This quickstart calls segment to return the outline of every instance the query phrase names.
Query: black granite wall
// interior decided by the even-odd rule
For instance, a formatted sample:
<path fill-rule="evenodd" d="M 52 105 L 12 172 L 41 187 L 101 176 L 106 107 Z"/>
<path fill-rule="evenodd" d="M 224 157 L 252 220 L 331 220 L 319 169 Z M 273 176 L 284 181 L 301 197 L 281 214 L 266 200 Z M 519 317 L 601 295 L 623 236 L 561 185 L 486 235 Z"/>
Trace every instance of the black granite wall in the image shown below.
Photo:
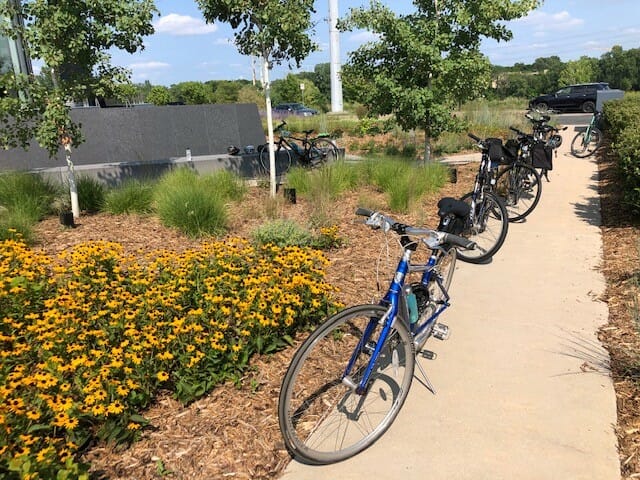
<path fill-rule="evenodd" d="M 256 146 L 265 142 L 265 138 L 256 104 L 214 104 L 210 105 L 143 106 L 125 108 L 84 108 L 71 110 L 73 120 L 81 123 L 85 142 L 72 152 L 72 160 L 76 166 L 103 164 L 133 164 L 142 169 L 148 163 L 147 167 L 152 169 L 177 157 L 185 157 L 186 148 L 190 148 L 192 156 L 226 155 L 228 145 L 234 145 L 240 148 L 249 145 Z M 0 170 L 35 170 L 66 167 L 64 152 L 60 151 L 56 158 L 50 158 L 43 149 L 36 145 L 26 151 L 22 149 L 0 150 Z"/>

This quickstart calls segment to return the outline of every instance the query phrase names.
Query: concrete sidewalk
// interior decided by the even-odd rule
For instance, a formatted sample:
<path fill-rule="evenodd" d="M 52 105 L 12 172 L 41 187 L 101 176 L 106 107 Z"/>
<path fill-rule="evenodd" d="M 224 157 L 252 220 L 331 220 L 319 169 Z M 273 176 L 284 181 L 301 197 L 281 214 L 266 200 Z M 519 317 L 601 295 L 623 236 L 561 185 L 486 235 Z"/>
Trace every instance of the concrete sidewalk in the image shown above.
<path fill-rule="evenodd" d="M 430 340 L 426 346 L 437 353 L 437 360 L 420 359 L 438 393 L 433 395 L 415 378 L 407 401 L 395 423 L 377 443 L 359 455 L 342 463 L 320 467 L 291 462 L 282 478 L 286 480 L 348 479 L 513 480 L 616 480 L 621 477 L 615 433 L 616 399 L 608 368 L 608 355 L 597 339 L 596 332 L 608 320 L 608 307 L 597 299 L 606 286 L 598 269 L 602 254 L 596 160 L 575 158 L 568 153 L 572 132 L 566 134 L 550 175 L 551 183 L 544 181 L 541 202 L 524 223 L 511 224 L 505 243 L 489 265 L 472 265 L 459 262 L 451 290 L 453 306 L 443 315 L 442 322 L 450 326 L 452 333 L 448 341 Z"/>

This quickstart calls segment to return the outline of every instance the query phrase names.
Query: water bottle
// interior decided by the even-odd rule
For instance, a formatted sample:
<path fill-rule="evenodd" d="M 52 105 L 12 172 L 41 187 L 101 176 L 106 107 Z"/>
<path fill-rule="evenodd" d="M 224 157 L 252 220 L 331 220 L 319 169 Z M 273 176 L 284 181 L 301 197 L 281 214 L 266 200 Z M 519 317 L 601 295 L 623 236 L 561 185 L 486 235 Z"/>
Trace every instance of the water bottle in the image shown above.
<path fill-rule="evenodd" d="M 405 292 L 406 294 L 406 299 L 409 312 L 409 318 L 411 324 L 417 322 L 419 316 L 417 303 L 416 296 L 412 291 L 410 286 L 406 288 Z"/>
<path fill-rule="evenodd" d="M 188 148 L 186 150 L 186 161 L 190 162 L 192 159 L 191 150 L 192 149 Z"/>

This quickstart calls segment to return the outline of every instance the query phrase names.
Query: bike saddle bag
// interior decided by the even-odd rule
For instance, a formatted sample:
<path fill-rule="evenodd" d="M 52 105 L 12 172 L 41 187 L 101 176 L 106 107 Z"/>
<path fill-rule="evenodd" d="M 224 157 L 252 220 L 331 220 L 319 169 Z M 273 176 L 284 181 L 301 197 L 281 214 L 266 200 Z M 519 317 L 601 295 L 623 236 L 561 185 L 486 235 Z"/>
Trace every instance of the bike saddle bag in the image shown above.
<path fill-rule="evenodd" d="M 539 168 L 547 170 L 552 170 L 553 149 L 549 146 L 545 145 L 545 142 L 539 141 L 533 145 L 532 150 L 532 166 L 535 168 Z"/>
<path fill-rule="evenodd" d="M 470 212 L 470 205 L 463 201 L 450 197 L 443 197 L 438 203 L 438 213 L 440 220 L 437 230 L 458 235 L 463 232 L 466 220 Z"/>
<path fill-rule="evenodd" d="M 492 165 L 506 165 L 510 164 L 514 162 L 518 154 L 514 154 L 503 146 L 502 140 L 498 138 L 487 138 L 485 143 L 488 143 L 488 154 L 491 161 Z"/>

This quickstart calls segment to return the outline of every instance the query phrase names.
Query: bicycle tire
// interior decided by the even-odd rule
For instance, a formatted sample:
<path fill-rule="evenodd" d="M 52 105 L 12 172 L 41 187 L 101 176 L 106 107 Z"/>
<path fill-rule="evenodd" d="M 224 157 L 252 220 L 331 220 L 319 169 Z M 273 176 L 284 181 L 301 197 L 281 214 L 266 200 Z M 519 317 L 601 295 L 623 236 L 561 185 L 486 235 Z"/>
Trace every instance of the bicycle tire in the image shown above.
<path fill-rule="evenodd" d="M 527 164 L 514 164 L 509 166 L 500 172 L 496 180 L 496 191 L 505 204 L 509 221 L 512 222 L 520 221 L 529 215 L 536 207 L 541 197 L 542 189 L 541 175 L 535 168 Z"/>
<path fill-rule="evenodd" d="M 335 145 L 330 139 L 324 138 L 318 138 L 311 140 L 311 143 L 308 155 L 309 165 L 313 167 L 317 167 L 329 163 L 335 162 L 338 157 L 338 150 Z"/>
<path fill-rule="evenodd" d="M 587 134 L 587 131 L 580 132 L 575 135 L 571 143 L 571 153 L 576 157 L 581 158 L 585 158 L 592 155 L 601 145 L 603 138 L 602 134 L 598 128 L 591 128 L 588 142 L 584 141 Z"/>
<path fill-rule="evenodd" d="M 472 250 L 468 250 L 458 249 L 457 256 L 462 261 L 470 263 L 486 263 L 501 248 L 507 235 L 509 222 L 506 208 L 503 202 L 494 193 L 486 192 L 482 201 L 476 207 L 476 221 L 473 225 L 468 218 L 462 235 L 476 243 L 476 248 Z M 469 192 L 460 198 L 470 204 L 473 192 Z"/>
<path fill-rule="evenodd" d="M 292 158 L 289 150 L 278 145 L 275 150 L 276 176 L 281 176 L 287 173 L 291 166 Z M 259 159 L 263 172 L 268 175 L 270 172 L 269 144 L 263 144 L 259 150 Z"/>
<path fill-rule="evenodd" d="M 449 291 L 455 269 L 457 258 L 457 250 L 453 247 L 449 248 L 444 248 L 436 253 L 437 257 L 435 265 L 428 283 L 426 287 L 426 295 L 422 298 L 420 284 L 413 286 L 413 290 L 416 295 L 420 316 L 418 320 L 418 329 L 425 322 L 429 320 L 446 299 L 443 291 L 438 284 L 437 278 L 439 278 L 445 291 Z M 420 352 L 431 335 L 432 325 L 415 337 L 415 348 L 416 354 Z"/>
<path fill-rule="evenodd" d="M 360 305 L 346 309 L 331 317 L 311 334 L 297 350 L 284 377 L 279 397 L 278 412 L 280 427 L 286 447 L 293 456 L 306 463 L 319 464 L 335 463 L 359 453 L 380 438 L 393 422 L 407 397 L 412 380 L 415 363 L 414 343 L 403 318 L 397 318 L 381 351 L 378 363 L 374 369 L 366 392 L 362 396 L 340 382 L 345 369 L 368 324 L 374 327 L 372 338 L 377 338 L 382 325 L 379 320 L 387 313 L 387 308 L 379 305 Z M 357 383 L 370 358 L 366 351 L 360 354 L 352 373 L 353 380 Z"/>

